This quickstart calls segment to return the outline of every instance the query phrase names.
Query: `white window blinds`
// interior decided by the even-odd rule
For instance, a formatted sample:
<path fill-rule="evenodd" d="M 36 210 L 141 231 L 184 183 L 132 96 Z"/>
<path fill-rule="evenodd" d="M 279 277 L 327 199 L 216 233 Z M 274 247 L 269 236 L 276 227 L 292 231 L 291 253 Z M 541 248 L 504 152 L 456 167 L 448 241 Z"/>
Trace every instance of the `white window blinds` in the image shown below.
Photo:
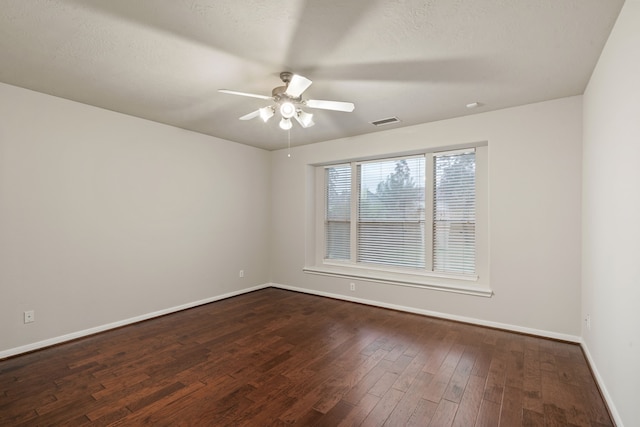
<path fill-rule="evenodd" d="M 351 165 L 338 165 L 325 168 L 326 209 L 325 214 L 325 258 L 335 260 L 350 260 L 350 254 L 351 201 Z"/>
<path fill-rule="evenodd" d="M 425 165 L 425 156 L 417 157 L 366 162 L 358 164 L 358 193 L 357 238 L 357 262 L 391 265 L 395 266 L 425 268 L 425 249 L 424 234 L 425 218 L 424 211 L 425 179 L 424 175 Z"/>
<path fill-rule="evenodd" d="M 324 166 L 324 260 L 355 266 L 375 266 L 379 269 L 408 268 L 446 274 L 473 276 L 477 274 L 476 263 L 476 155 L 474 147 L 469 149 L 404 157 L 352 162 L 348 164 Z"/>
<path fill-rule="evenodd" d="M 475 151 L 463 151 L 434 154 L 434 175 L 433 238 L 433 270 L 439 272 L 463 274 L 475 274 Z"/>

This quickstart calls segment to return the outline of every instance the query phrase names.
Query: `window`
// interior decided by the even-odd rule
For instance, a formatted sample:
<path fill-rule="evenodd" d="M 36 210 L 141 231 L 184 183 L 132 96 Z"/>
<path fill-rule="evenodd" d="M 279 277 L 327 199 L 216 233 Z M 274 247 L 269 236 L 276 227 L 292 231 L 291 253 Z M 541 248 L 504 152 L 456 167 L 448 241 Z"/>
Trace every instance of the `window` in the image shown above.
<path fill-rule="evenodd" d="M 404 267 L 425 268 L 424 236 L 425 214 L 425 182 L 424 177 L 425 157 L 420 157 L 368 162 L 357 165 L 358 193 L 356 261 L 360 262 Z"/>
<path fill-rule="evenodd" d="M 475 152 L 464 152 L 462 153 L 444 153 L 434 155 L 434 175 L 433 222 L 433 270 L 439 272 L 446 272 L 466 274 L 475 274 Z"/>
<path fill-rule="evenodd" d="M 341 165 L 326 168 L 326 174 L 325 178 L 326 184 L 325 204 L 326 208 L 325 213 L 325 258 L 333 260 L 338 259 L 349 259 L 350 245 L 351 201 L 351 165 Z"/>
<path fill-rule="evenodd" d="M 473 278 L 476 274 L 476 153 L 474 148 L 462 150 L 355 162 L 323 167 L 323 207 L 322 242 L 323 264 L 391 271 Z"/>

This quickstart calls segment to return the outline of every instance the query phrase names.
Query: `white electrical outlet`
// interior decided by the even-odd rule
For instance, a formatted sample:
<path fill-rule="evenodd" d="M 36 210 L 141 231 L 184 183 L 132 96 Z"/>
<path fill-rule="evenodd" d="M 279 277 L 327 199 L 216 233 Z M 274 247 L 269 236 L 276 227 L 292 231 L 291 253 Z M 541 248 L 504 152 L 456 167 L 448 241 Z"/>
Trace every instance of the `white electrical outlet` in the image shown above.
<path fill-rule="evenodd" d="M 355 289 L 355 283 L 351 282 L 353 283 L 350 283 L 350 291 L 355 291 L 356 287 Z"/>
<path fill-rule="evenodd" d="M 29 310 L 24 312 L 24 323 L 31 323 L 35 321 L 35 314 L 33 310 Z"/>
<path fill-rule="evenodd" d="M 587 314 L 585 320 L 587 329 L 590 330 L 591 328 L 591 319 L 590 314 Z"/>
<path fill-rule="evenodd" d="M 244 270 L 240 270 L 239 273 L 239 277 L 242 278 L 244 277 Z"/>

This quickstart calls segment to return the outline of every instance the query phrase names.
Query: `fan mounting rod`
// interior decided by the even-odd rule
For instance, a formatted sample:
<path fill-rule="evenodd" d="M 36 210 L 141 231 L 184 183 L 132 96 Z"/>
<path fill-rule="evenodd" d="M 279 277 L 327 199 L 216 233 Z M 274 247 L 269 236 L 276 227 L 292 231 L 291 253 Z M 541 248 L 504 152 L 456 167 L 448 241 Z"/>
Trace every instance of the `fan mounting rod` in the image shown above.
<path fill-rule="evenodd" d="M 290 82 L 293 75 L 293 73 L 288 71 L 284 71 L 280 73 L 280 77 L 282 81 L 286 84 L 287 84 Z"/>

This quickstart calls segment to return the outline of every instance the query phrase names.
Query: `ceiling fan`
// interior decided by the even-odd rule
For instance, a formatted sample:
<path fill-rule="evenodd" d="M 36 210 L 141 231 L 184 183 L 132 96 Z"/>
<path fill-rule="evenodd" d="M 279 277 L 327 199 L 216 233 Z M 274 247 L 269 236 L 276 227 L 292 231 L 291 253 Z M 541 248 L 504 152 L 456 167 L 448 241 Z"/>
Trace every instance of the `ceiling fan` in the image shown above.
<path fill-rule="evenodd" d="M 302 94 L 312 83 L 312 81 L 302 76 L 285 71 L 280 73 L 280 77 L 285 85 L 274 88 L 270 96 L 241 92 L 224 89 L 219 89 L 219 92 L 235 95 L 245 96 L 274 101 L 275 104 L 261 108 L 239 118 L 241 120 L 249 120 L 259 116 L 265 123 L 279 111 L 281 118 L 279 125 L 283 130 L 289 130 L 292 126 L 291 118 L 294 118 L 304 129 L 314 125 L 313 118 L 313 114 L 303 111 L 301 107 L 305 106 L 314 109 L 321 109 L 346 112 L 352 112 L 355 107 L 353 103 L 347 102 L 322 100 L 302 99 Z"/>

